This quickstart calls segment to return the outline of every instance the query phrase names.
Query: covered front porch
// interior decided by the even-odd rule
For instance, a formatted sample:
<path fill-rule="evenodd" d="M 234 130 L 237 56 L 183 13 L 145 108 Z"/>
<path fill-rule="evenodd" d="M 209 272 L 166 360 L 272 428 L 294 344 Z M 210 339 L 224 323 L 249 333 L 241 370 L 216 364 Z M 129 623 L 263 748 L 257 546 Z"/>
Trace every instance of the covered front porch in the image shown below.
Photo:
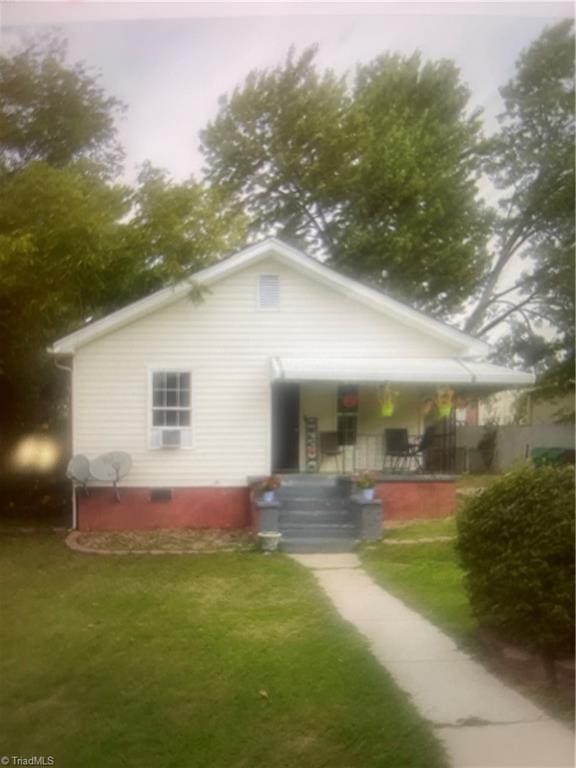
<path fill-rule="evenodd" d="M 372 359 L 363 358 L 343 360 L 274 358 L 272 362 L 271 404 L 272 412 L 272 472 L 279 473 L 351 474 L 368 469 L 384 476 L 412 474 L 422 479 L 453 475 L 466 469 L 456 446 L 457 424 L 475 424 L 478 397 L 505 389 L 533 384 L 532 375 L 490 364 L 452 358 Z"/>

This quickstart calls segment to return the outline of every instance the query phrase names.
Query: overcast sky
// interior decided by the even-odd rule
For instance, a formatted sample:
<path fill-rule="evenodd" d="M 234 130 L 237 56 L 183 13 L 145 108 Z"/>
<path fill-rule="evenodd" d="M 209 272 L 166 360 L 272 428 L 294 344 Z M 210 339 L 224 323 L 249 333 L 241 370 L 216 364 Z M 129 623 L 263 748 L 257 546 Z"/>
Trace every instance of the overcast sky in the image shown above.
<path fill-rule="evenodd" d="M 319 44 L 318 64 L 343 72 L 388 50 L 408 54 L 419 49 L 426 58 L 455 60 L 472 92 L 472 105 L 484 107 L 486 130 L 493 131 L 501 104 L 498 90 L 513 74 L 517 55 L 549 25 L 573 14 L 571 3 L 514 3 L 294 4 L 156 4 L 18 3 L 3 5 L 1 23 L 4 49 L 17 37 L 50 23 L 62 30 L 69 42 L 70 60 L 83 60 L 100 70 L 106 90 L 126 103 L 129 109 L 120 124 L 120 139 L 127 153 L 126 176 L 132 180 L 139 164 L 146 160 L 169 170 L 176 180 L 201 171 L 202 158 L 198 150 L 198 133 L 217 112 L 217 98 L 241 82 L 251 69 L 266 67 L 282 62 L 291 44 L 300 50 L 312 43 Z"/>

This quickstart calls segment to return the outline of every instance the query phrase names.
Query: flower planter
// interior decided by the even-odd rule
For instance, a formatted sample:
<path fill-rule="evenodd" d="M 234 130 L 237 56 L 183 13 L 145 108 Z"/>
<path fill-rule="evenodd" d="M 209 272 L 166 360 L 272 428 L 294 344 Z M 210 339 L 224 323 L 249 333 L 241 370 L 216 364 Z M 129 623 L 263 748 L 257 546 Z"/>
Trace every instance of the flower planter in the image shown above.
<path fill-rule="evenodd" d="M 273 552 L 277 551 L 280 540 L 282 538 L 282 534 L 278 532 L 265 531 L 257 534 L 260 542 L 260 547 L 263 552 Z"/>
<path fill-rule="evenodd" d="M 262 501 L 266 503 L 270 503 L 275 501 L 275 491 L 271 490 L 269 491 L 263 491 L 260 497 Z"/>
<path fill-rule="evenodd" d="M 257 506 L 258 512 L 257 518 L 258 522 L 257 526 L 259 532 L 266 532 L 270 533 L 279 531 L 279 521 L 280 509 L 278 504 L 273 502 L 264 502 L 260 501 Z"/>
<path fill-rule="evenodd" d="M 375 490 L 375 488 L 371 487 L 373 488 L 364 488 L 360 490 L 360 494 L 362 499 L 366 501 L 370 501 L 374 500 Z"/>

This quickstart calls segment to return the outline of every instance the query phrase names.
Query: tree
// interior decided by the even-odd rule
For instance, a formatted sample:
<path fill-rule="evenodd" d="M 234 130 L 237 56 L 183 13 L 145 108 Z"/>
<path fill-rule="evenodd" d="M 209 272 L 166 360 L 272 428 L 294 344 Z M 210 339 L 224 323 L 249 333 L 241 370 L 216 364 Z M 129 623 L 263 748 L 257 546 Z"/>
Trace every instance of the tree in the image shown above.
<path fill-rule="evenodd" d="M 127 191 L 122 187 L 109 185 L 88 167 L 76 163 L 64 168 L 54 168 L 43 162 L 34 161 L 15 173 L 8 174 L 0 182 L 0 333 L 3 339 L 0 364 L 4 380 L 4 400 L 12 405 L 4 413 L 4 431 L 10 425 L 14 432 L 49 420 L 48 415 L 55 412 L 53 405 L 56 383 L 55 370 L 44 349 L 55 337 L 81 324 L 109 301 L 112 286 L 120 295 L 135 271 L 127 264 L 127 253 L 122 248 L 122 226 L 119 222 L 128 209 Z"/>
<path fill-rule="evenodd" d="M 94 75 L 82 63 L 70 66 L 66 64 L 66 45 L 60 37 L 49 36 L 38 38 L 26 44 L 19 50 L 0 56 L 0 170 L 13 172 L 34 160 L 41 160 L 54 167 L 62 167 L 77 159 L 88 157 L 101 163 L 104 170 L 116 171 L 122 154 L 115 135 L 115 118 L 123 111 L 123 105 L 116 99 L 105 94 Z"/>
<path fill-rule="evenodd" d="M 482 148 L 478 115 L 468 115 L 468 92 L 460 82 L 456 68 L 448 62 L 422 63 L 419 57 L 384 56 L 358 69 L 352 86 L 329 71 L 319 75 L 314 63 L 315 49 L 307 49 L 298 59 L 291 50 L 283 66 L 249 75 L 243 86 L 221 100 L 220 113 L 201 135 L 208 180 L 229 195 L 251 216 L 253 231 L 264 235 L 272 232 L 303 242 L 314 252 L 330 257 L 334 264 L 379 286 L 383 286 L 434 312 L 444 313 L 458 306 L 472 291 L 484 269 L 484 243 L 487 231 L 486 216 L 476 198 L 476 180 Z"/>
<path fill-rule="evenodd" d="M 105 95 L 96 78 L 81 65 L 67 66 L 65 44 L 56 37 L 43 37 L 0 56 L 0 331 L 3 341 L 0 353 L 1 426 L 4 437 L 57 418 L 55 403 L 60 382 L 53 364 L 46 355 L 45 347 L 57 334 L 80 324 L 103 304 L 110 287 L 105 275 L 115 268 L 115 283 L 120 284 L 125 256 L 120 257 L 121 220 L 128 210 L 128 190 L 112 183 L 121 155 L 115 136 L 115 119 L 122 107 L 118 101 Z"/>
<path fill-rule="evenodd" d="M 192 178 L 176 185 L 164 171 L 146 163 L 139 174 L 138 181 L 131 198 L 132 213 L 127 232 L 131 252 L 138 252 L 142 264 L 146 269 L 152 287 L 182 279 L 191 273 L 207 266 L 227 252 L 238 248 L 246 242 L 246 217 L 241 213 L 231 209 L 220 191 L 197 182 Z"/>
<path fill-rule="evenodd" d="M 469 92 L 460 82 L 458 71 L 452 62 L 422 62 L 419 54 L 408 58 L 386 54 L 358 69 L 354 97 L 354 114 L 356 122 L 356 149 L 351 194 L 346 193 L 344 228 L 335 262 L 354 270 L 358 265 L 371 283 L 380 284 L 382 266 L 387 272 L 386 285 L 421 307 L 440 313 L 457 307 L 470 293 L 484 269 L 484 245 L 487 232 L 487 220 L 476 198 L 476 183 L 481 159 L 480 123 L 478 114 L 467 115 Z"/>
<path fill-rule="evenodd" d="M 344 81 L 327 72 L 320 76 L 313 67 L 315 49 L 310 48 L 296 60 L 292 49 L 284 65 L 270 71 L 252 72 L 241 87 L 236 88 L 231 97 L 221 96 L 219 116 L 201 134 L 201 149 L 208 162 L 207 180 L 231 196 L 237 205 L 248 213 L 253 231 L 259 234 L 280 231 L 285 237 L 303 240 L 314 251 L 332 249 L 331 224 L 324 214 L 337 203 L 334 193 L 340 179 L 343 188 L 346 183 L 343 173 L 352 159 L 353 143 L 349 128 L 348 98 Z"/>
<path fill-rule="evenodd" d="M 491 267 L 484 279 L 477 302 L 466 323 L 466 330 L 483 336 L 502 323 L 512 321 L 511 334 L 500 346 L 500 356 L 519 360 L 549 373 L 545 378 L 556 382 L 558 394 L 573 384 L 574 314 L 574 212 L 575 205 L 574 108 L 574 37 L 572 21 L 564 21 L 545 31 L 520 57 L 515 77 L 501 91 L 505 105 L 489 168 L 496 183 L 504 191 L 499 214 L 495 222 L 494 252 Z M 524 259 L 526 268 L 515 284 L 504 290 L 498 287 L 504 270 L 517 256 Z M 539 331 L 544 324 L 554 327 L 557 336 L 551 341 Z M 557 380 L 558 371 L 566 374 Z"/>

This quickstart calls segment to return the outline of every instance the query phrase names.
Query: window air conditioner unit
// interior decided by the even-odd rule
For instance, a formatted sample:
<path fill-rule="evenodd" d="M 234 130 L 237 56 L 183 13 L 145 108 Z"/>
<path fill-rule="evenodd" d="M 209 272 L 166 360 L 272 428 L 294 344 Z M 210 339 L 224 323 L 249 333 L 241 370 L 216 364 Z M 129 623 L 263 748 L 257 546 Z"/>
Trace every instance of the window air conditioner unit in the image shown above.
<path fill-rule="evenodd" d="M 163 448 L 179 448 L 181 445 L 181 434 L 180 430 L 173 430 L 164 429 L 161 433 L 161 444 Z"/>

